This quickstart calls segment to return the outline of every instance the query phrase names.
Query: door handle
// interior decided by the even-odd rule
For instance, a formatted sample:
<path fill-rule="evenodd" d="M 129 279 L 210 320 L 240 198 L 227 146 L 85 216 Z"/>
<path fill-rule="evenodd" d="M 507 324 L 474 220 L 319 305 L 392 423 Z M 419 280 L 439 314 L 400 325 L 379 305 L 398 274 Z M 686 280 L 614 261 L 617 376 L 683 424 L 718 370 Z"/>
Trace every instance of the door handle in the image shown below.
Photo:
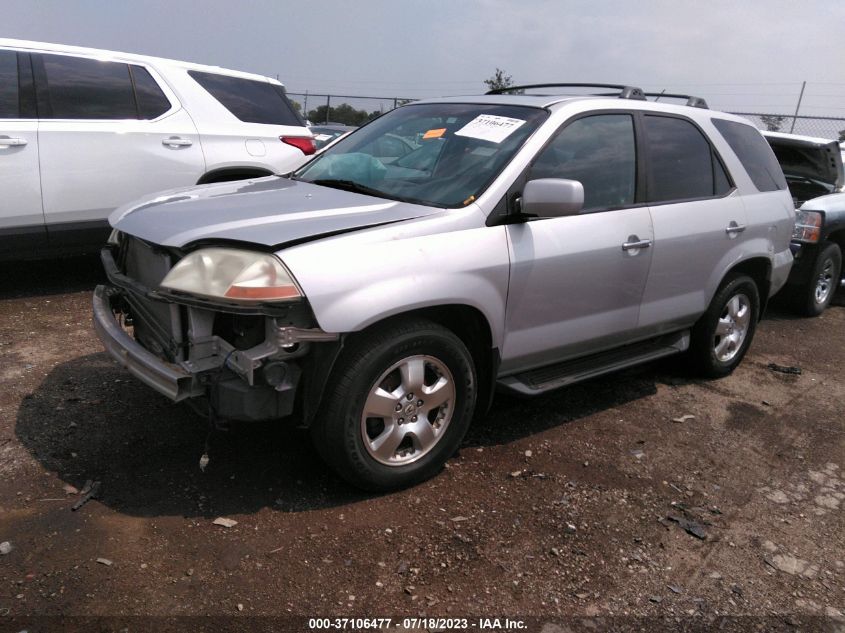
<path fill-rule="evenodd" d="M 19 147 L 27 145 L 28 141 L 24 139 L 20 138 L 0 137 L 0 146 Z"/>
<path fill-rule="evenodd" d="M 622 244 L 622 250 L 626 251 L 649 247 L 652 245 L 652 241 L 647 239 L 643 240 L 639 240 L 636 236 L 632 236 L 628 239 L 633 240 Z"/>
<path fill-rule="evenodd" d="M 162 140 L 162 144 L 166 146 L 173 147 L 183 147 L 192 146 L 192 140 L 176 137 L 171 137 Z"/>
<path fill-rule="evenodd" d="M 729 225 L 725 230 L 726 234 L 731 235 L 729 236 L 734 236 L 742 232 L 747 228 L 746 225 L 739 225 L 735 222 L 731 221 Z"/>

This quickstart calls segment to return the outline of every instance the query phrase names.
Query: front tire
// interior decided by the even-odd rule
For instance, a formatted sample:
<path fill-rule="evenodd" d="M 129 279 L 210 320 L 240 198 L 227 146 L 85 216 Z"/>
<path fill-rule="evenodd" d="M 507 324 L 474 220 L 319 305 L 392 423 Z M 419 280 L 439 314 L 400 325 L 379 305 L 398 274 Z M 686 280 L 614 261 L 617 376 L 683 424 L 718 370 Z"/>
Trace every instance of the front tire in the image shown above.
<path fill-rule="evenodd" d="M 432 322 L 424 320 L 414 320 L 371 331 L 352 339 L 333 372 L 320 413 L 312 426 L 312 438 L 316 448 L 326 462 L 351 484 L 370 491 L 386 491 L 407 487 L 435 475 L 458 447 L 468 428 L 475 405 L 477 388 L 476 369 L 468 349 L 454 333 Z"/>
<path fill-rule="evenodd" d="M 759 293 L 755 281 L 750 277 L 742 274 L 729 277 L 725 280 L 716 293 L 709 307 L 693 328 L 689 356 L 696 371 L 705 377 L 716 378 L 729 375 L 739 364 L 750 346 L 759 317 L 760 305 Z"/>
<path fill-rule="evenodd" d="M 796 297 L 798 312 L 804 316 L 813 317 L 818 316 L 824 312 L 832 301 L 837 290 L 840 280 L 842 261 L 842 255 L 840 247 L 834 242 L 825 242 L 817 255 L 809 281 L 806 286 L 802 287 Z"/>

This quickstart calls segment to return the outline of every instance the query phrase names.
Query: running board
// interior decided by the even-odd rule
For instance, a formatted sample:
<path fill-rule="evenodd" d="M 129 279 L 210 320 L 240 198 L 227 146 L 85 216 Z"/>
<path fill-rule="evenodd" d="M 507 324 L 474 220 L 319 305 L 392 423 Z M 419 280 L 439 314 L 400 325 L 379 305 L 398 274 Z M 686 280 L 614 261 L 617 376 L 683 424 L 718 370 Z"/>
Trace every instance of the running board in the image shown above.
<path fill-rule="evenodd" d="M 690 339 L 689 329 L 679 332 L 632 344 L 596 354 L 534 369 L 499 379 L 497 385 L 504 391 L 527 396 L 537 395 L 594 377 L 685 351 L 689 347 Z"/>

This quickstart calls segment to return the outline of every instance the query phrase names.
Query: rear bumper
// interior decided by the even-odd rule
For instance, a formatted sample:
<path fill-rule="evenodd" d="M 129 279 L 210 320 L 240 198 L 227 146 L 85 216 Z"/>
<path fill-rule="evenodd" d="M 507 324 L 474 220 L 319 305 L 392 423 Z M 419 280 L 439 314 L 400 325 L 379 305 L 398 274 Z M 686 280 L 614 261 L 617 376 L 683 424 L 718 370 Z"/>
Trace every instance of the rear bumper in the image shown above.
<path fill-rule="evenodd" d="M 98 285 L 95 289 L 93 297 L 93 322 L 95 331 L 109 354 L 122 366 L 144 383 L 176 402 L 188 398 L 201 395 L 205 392 L 193 374 L 178 365 L 166 362 L 145 349 L 130 336 L 118 323 L 112 311 L 106 286 Z"/>

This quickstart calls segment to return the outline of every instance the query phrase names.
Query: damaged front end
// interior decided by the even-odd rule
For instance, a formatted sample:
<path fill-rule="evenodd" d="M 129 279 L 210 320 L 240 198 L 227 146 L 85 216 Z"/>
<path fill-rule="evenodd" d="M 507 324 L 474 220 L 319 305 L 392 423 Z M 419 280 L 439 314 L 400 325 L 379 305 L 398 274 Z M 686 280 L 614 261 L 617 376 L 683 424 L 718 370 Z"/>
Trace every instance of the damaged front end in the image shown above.
<path fill-rule="evenodd" d="M 339 335 L 320 331 L 306 300 L 246 304 L 181 293 L 161 286 L 163 281 L 186 254 L 119 233 L 102 252 L 102 261 L 110 283 L 95 288 L 93 302 L 95 330 L 109 353 L 141 381 L 175 401 L 190 401 L 192 405 L 209 408 L 217 418 L 247 421 L 278 419 L 292 414 L 301 397 L 303 374 L 309 390 L 320 390 L 340 344 Z M 314 343 L 322 348 L 316 355 L 311 348 Z M 303 412 L 310 418 L 313 410 Z"/>

